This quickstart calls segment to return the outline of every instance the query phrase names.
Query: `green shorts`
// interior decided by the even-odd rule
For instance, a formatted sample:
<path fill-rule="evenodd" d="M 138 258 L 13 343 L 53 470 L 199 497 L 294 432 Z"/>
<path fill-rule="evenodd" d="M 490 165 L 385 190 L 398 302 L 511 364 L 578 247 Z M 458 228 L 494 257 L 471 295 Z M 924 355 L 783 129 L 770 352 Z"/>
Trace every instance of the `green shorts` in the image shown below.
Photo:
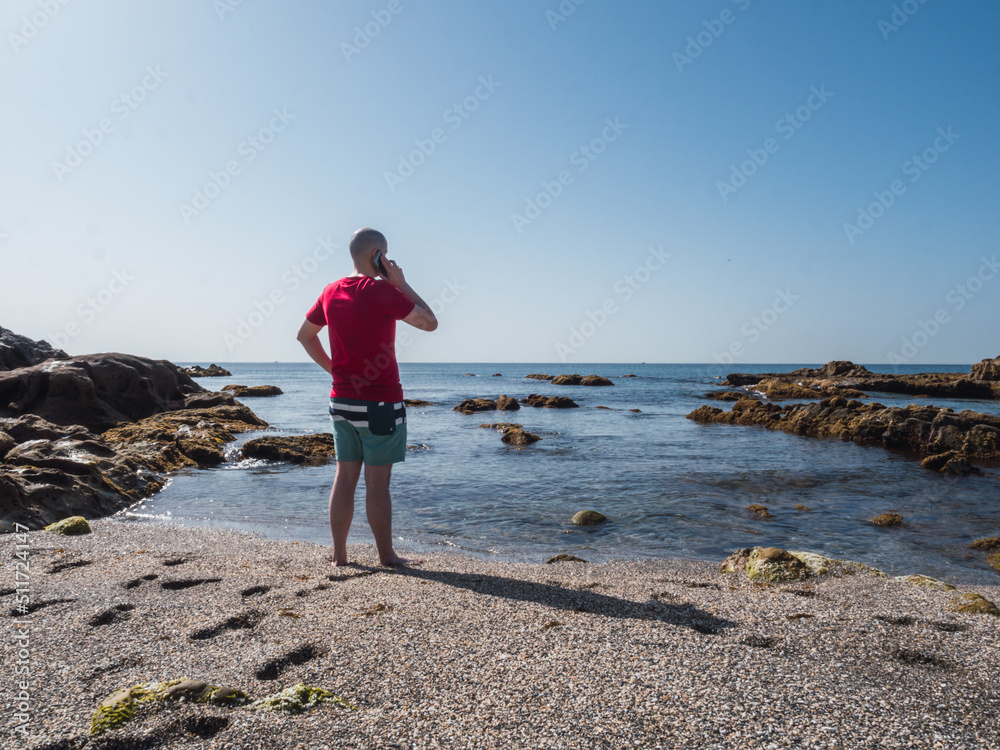
<path fill-rule="evenodd" d="M 337 461 L 362 461 L 368 466 L 388 465 L 405 461 L 407 429 L 405 415 L 405 407 L 402 402 L 378 402 L 336 397 L 330 399 L 330 412 Z"/>

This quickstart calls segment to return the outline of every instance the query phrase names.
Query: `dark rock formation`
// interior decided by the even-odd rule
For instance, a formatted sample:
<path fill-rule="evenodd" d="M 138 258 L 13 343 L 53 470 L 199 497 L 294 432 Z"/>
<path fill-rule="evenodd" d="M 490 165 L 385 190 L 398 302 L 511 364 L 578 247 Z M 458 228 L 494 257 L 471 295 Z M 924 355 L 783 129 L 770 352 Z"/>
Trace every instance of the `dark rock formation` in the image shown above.
<path fill-rule="evenodd" d="M 921 466 L 938 472 L 956 476 L 965 476 L 975 473 L 980 473 L 979 469 L 971 464 L 966 456 L 957 451 L 951 450 L 943 453 L 932 455 L 921 461 Z"/>
<path fill-rule="evenodd" d="M 245 458 L 294 463 L 294 464 L 321 465 L 327 463 L 331 457 L 335 457 L 334 440 L 330 433 L 319 433 L 305 436 L 269 436 L 253 439 L 244 444 L 241 449 L 241 456 Z"/>
<path fill-rule="evenodd" d="M 186 409 L 159 414 L 130 424 L 125 424 L 105 432 L 102 437 L 122 457 L 150 467 L 159 472 L 167 472 L 187 467 L 208 467 L 220 464 L 225 460 L 223 445 L 235 440 L 235 433 L 258 430 L 269 426 L 247 407 L 234 401 L 232 396 L 227 395 L 231 403 L 203 409 Z"/>
<path fill-rule="evenodd" d="M 968 548 L 982 550 L 988 552 L 1000 551 L 1000 537 L 989 537 L 977 540 L 968 545 Z"/>
<path fill-rule="evenodd" d="M 81 515 L 94 518 L 111 514 L 164 488 L 164 479 L 145 462 L 118 455 L 102 438 L 81 426 L 60 427 L 34 415 L 25 415 L 17 420 L 4 422 L 2 434 L 15 441 L 0 463 L 0 531 L 11 531 L 15 522 L 36 530 L 69 516 Z"/>
<path fill-rule="evenodd" d="M 404 405 L 408 407 L 420 407 L 433 405 L 433 403 L 428 401 L 416 399 L 404 399 Z"/>
<path fill-rule="evenodd" d="M 729 412 L 705 405 L 686 416 L 699 423 L 753 425 L 811 437 L 834 437 L 923 456 L 953 451 L 971 460 L 995 461 L 1000 459 L 1000 417 L 971 411 L 954 412 L 950 409 L 929 406 L 886 407 L 877 403 L 864 404 L 838 397 L 808 404 L 793 404 L 782 407 L 772 403 L 762 403 L 748 398 L 738 401 Z"/>
<path fill-rule="evenodd" d="M 509 411 L 520 410 L 520 404 L 514 399 L 505 395 L 501 395 L 496 402 L 496 407 L 498 410 Z"/>
<path fill-rule="evenodd" d="M 0 326 L 0 371 L 3 371 L 32 366 L 49 359 L 67 359 L 68 355 L 63 351 L 52 346 L 45 341 L 35 341 L 27 337 L 17 334 Z"/>
<path fill-rule="evenodd" d="M 804 368 L 786 373 L 766 373 L 762 374 L 730 373 L 722 384 L 733 386 L 752 386 L 765 381 L 782 381 L 804 387 L 821 389 L 826 396 L 845 388 L 853 388 L 868 392 L 897 393 L 921 397 L 993 399 L 1000 399 L 1000 383 L 978 377 L 993 374 L 991 360 L 983 360 L 971 374 L 959 373 L 927 373 L 900 375 L 873 373 L 862 366 L 843 361 L 831 362 L 820 368 Z M 858 397 L 857 393 L 840 393 L 849 397 Z"/>
<path fill-rule="evenodd" d="M 749 397 L 747 393 L 736 391 L 717 391 L 713 392 L 706 392 L 705 397 L 710 399 L 722 401 L 737 401 L 743 398 Z"/>
<path fill-rule="evenodd" d="M 976 380 L 994 382 L 1000 381 L 1000 356 L 992 359 L 984 359 L 977 363 L 971 366 L 972 379 Z"/>
<path fill-rule="evenodd" d="M 268 397 L 272 396 L 283 395 L 283 391 L 279 387 L 271 385 L 246 386 L 241 385 L 233 384 L 222 387 L 222 391 L 232 393 L 232 395 L 238 398 L 257 397 Z"/>
<path fill-rule="evenodd" d="M 534 407 L 555 408 L 576 408 L 580 406 L 571 399 L 567 397 L 559 397 L 555 396 L 549 397 L 537 394 L 530 394 L 527 398 L 521 399 L 521 403 Z"/>
<path fill-rule="evenodd" d="M 196 365 L 183 368 L 184 373 L 192 377 L 232 377 L 231 372 L 213 363 L 207 369 Z"/>
<path fill-rule="evenodd" d="M 897 513 L 883 513 L 869 519 L 869 523 L 873 525 L 885 527 L 898 527 L 904 525 L 904 517 Z"/>
<path fill-rule="evenodd" d="M 82 425 L 91 431 L 102 432 L 122 422 L 134 421 L 160 412 L 184 408 L 189 397 L 206 391 L 172 363 L 121 354 L 93 354 L 69 358 L 0 373 L 0 417 L 18 417 L 24 414 L 35 414 L 57 425 Z"/>
<path fill-rule="evenodd" d="M 532 444 L 541 440 L 540 436 L 534 434 L 524 430 L 521 424 L 517 423 L 504 423 L 481 424 L 479 428 L 492 429 L 501 432 L 501 440 L 506 444 L 516 447 L 523 447 Z"/>
<path fill-rule="evenodd" d="M 604 377 L 595 375 L 583 376 L 576 374 L 567 375 L 563 374 L 552 378 L 551 382 L 555 385 L 571 385 L 594 386 L 608 386 L 613 385 L 612 381 Z"/>
<path fill-rule="evenodd" d="M 586 563 L 587 561 L 578 557 L 564 553 L 560 553 L 546 560 L 546 564 L 551 564 L 563 562 L 573 562 Z"/>
<path fill-rule="evenodd" d="M 751 504 L 746 507 L 746 511 L 747 510 L 763 518 L 771 518 L 774 516 L 768 511 L 767 507 L 759 504 Z"/>
<path fill-rule="evenodd" d="M 482 398 L 466 399 L 452 410 L 457 411 L 465 414 L 469 414 L 486 411 L 493 411 L 497 409 L 497 402 L 489 399 Z"/>
<path fill-rule="evenodd" d="M 551 375 L 536 373 L 525 375 L 525 378 L 533 379 L 550 381 L 554 379 L 554 376 Z"/>

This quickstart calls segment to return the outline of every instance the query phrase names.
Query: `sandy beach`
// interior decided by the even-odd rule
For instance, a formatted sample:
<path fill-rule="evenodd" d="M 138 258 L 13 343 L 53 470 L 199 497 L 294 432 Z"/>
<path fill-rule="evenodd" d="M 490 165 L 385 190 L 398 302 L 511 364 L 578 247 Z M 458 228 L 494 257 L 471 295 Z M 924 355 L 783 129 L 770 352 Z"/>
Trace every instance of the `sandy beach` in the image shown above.
<path fill-rule="evenodd" d="M 419 567 L 396 571 L 377 567 L 372 547 L 351 547 L 356 565 L 337 571 L 328 566 L 328 546 L 266 540 L 237 532 L 103 519 L 92 523 L 93 533 L 71 538 L 38 531 L 28 534 L 31 613 L 14 611 L 14 575 L 4 587 L 4 746 L 34 748 L 622 748 L 874 748 L 879 747 L 1000 748 L 1000 617 L 950 612 L 955 596 L 969 590 L 1000 602 L 1000 586 L 974 586 L 945 591 L 860 574 L 827 576 L 780 584 L 757 584 L 718 572 L 718 562 L 672 561 L 534 564 L 491 562 L 455 554 L 430 554 Z M 88 732 L 96 707 L 118 689 L 185 678 L 235 688 L 257 700 L 299 683 L 331 691 L 354 708 L 327 701 L 294 716 L 256 709 L 166 701 L 138 702 L 134 720 L 94 738 Z M 28 719 L 18 715 L 16 663 L 25 638 L 29 646 Z M 12 558 L 15 538 L 4 538 Z"/>

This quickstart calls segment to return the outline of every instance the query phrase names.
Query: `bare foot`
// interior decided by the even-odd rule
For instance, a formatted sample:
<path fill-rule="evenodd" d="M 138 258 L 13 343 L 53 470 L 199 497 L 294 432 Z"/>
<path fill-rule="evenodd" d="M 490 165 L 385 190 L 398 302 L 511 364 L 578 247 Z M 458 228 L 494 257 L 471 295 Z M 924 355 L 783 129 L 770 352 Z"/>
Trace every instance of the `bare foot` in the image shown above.
<path fill-rule="evenodd" d="M 419 565 L 423 563 L 423 559 L 413 558 L 405 558 L 397 555 L 394 555 L 390 558 L 380 560 L 380 564 L 387 567 L 394 567 L 410 565 Z"/>
<path fill-rule="evenodd" d="M 333 559 L 330 563 L 332 567 L 347 567 L 350 563 L 345 559 L 341 560 Z"/>

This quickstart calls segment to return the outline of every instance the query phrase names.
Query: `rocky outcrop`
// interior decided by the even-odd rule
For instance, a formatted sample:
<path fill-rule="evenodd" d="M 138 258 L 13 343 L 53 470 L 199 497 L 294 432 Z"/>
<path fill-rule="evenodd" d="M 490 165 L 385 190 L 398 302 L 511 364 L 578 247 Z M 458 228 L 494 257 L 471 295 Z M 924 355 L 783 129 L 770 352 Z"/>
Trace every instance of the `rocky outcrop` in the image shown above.
<path fill-rule="evenodd" d="M 257 397 L 267 397 L 283 395 L 283 391 L 278 386 L 270 385 L 247 386 L 243 385 L 234 384 L 225 386 L 221 390 L 229 393 L 238 398 Z"/>
<path fill-rule="evenodd" d="M 520 423 L 493 423 L 480 425 L 480 428 L 493 429 L 501 433 L 501 439 L 504 443 L 518 448 L 525 447 L 541 440 L 541 436 L 525 431 Z"/>
<path fill-rule="evenodd" d="M 560 553 L 547 559 L 545 563 L 550 564 L 565 562 L 570 562 L 587 563 L 587 561 L 581 558 L 565 553 Z"/>
<path fill-rule="evenodd" d="M 465 400 L 455 407 L 452 411 L 456 411 L 466 414 L 470 414 L 478 412 L 490 411 L 494 411 L 498 408 L 496 401 L 483 398 L 470 398 Z"/>
<path fill-rule="evenodd" d="M 0 326 L 0 372 L 35 365 L 49 359 L 67 359 L 68 355 L 63 351 L 52 346 L 45 341 L 36 341 L 13 332 Z"/>
<path fill-rule="evenodd" d="M 187 409 L 164 413 L 106 431 L 102 437 L 117 453 L 119 457 L 147 466 L 158 472 L 168 472 L 190 467 L 213 467 L 225 461 L 224 445 L 235 440 L 235 434 L 263 429 L 269 426 L 247 407 L 235 401 L 231 395 L 220 393 L 228 398 L 230 403 L 202 409 Z"/>
<path fill-rule="evenodd" d="M 183 368 L 183 372 L 192 377 L 232 377 L 231 372 L 213 363 L 207 369 L 196 365 Z"/>
<path fill-rule="evenodd" d="M 977 363 L 971 366 L 972 379 L 976 380 L 994 382 L 1000 381 L 1000 357 L 989 359 L 984 359 Z"/>
<path fill-rule="evenodd" d="M 404 405 L 407 407 L 421 407 L 433 405 L 433 403 L 425 400 L 415 399 L 404 399 Z"/>
<path fill-rule="evenodd" d="M 736 574 L 745 573 L 750 581 L 775 583 L 831 574 L 837 575 L 863 573 L 882 578 L 888 577 L 885 573 L 862 563 L 824 557 L 814 553 L 795 551 L 789 551 L 772 547 L 739 548 L 721 563 L 719 571 L 724 574 Z"/>
<path fill-rule="evenodd" d="M 875 445 L 924 457 L 954 451 L 971 460 L 995 461 L 1000 458 L 1000 417 L 971 411 L 955 412 L 951 409 L 926 406 L 886 407 L 878 403 L 863 403 L 838 397 L 808 404 L 793 404 L 784 406 L 747 399 L 739 400 L 729 412 L 706 405 L 688 414 L 687 418 L 703 424 L 753 425 L 811 437 L 835 437 L 863 444 Z"/>
<path fill-rule="evenodd" d="M 897 513 L 893 513 L 883 513 L 869 519 L 869 523 L 876 526 L 887 527 L 898 527 L 903 526 L 904 522 L 903 516 Z"/>
<path fill-rule="evenodd" d="M 86 535 L 92 532 L 89 522 L 82 516 L 73 516 L 48 525 L 43 529 L 48 532 L 66 536 Z"/>
<path fill-rule="evenodd" d="M 330 433 L 320 433 L 304 436 L 267 436 L 250 440 L 241 447 L 241 456 L 245 459 L 257 459 L 306 465 L 322 465 L 328 462 L 330 458 L 335 456 L 334 439 Z"/>
<path fill-rule="evenodd" d="M 557 408 L 561 409 L 568 408 L 578 408 L 578 404 L 568 397 L 560 397 L 554 396 L 548 397 L 538 394 L 530 394 L 527 398 L 521 399 L 521 403 L 534 407 L 545 408 Z"/>
<path fill-rule="evenodd" d="M 134 421 L 161 412 L 185 408 L 189 397 L 207 392 L 172 363 L 121 354 L 95 354 L 73 357 L 0 373 L 0 417 L 16 418 L 24 414 L 35 414 L 56 425 L 82 425 L 91 431 L 102 432 L 120 423 Z"/>
<path fill-rule="evenodd" d="M 720 401 L 737 401 L 743 398 L 751 397 L 747 393 L 739 391 L 717 391 L 713 392 L 708 392 L 704 395 L 707 398 Z"/>
<path fill-rule="evenodd" d="M 550 381 L 554 379 L 554 376 L 551 375 L 536 373 L 525 375 L 525 378 L 532 379 Z"/>
<path fill-rule="evenodd" d="M 613 385 L 613 382 L 607 378 L 595 375 L 582 376 L 578 374 L 564 375 L 555 376 L 551 382 L 555 385 L 570 385 L 593 386 L 608 386 Z"/>
<path fill-rule="evenodd" d="M 508 411 L 520 410 L 520 404 L 514 399 L 505 395 L 501 395 L 496 401 L 497 410 Z"/>
<path fill-rule="evenodd" d="M 971 373 L 927 373 L 898 375 L 873 373 L 860 365 L 845 361 L 831 362 L 820 368 L 803 368 L 786 373 L 764 373 L 760 374 L 730 373 L 722 384 L 733 386 L 753 386 L 766 381 L 781 381 L 802 387 L 819 389 L 826 395 L 832 395 L 844 389 L 859 389 L 864 392 L 896 393 L 920 397 L 994 399 L 1000 398 L 1000 383 L 980 376 L 994 372 L 989 364 L 993 360 L 985 360 L 975 367 Z M 857 398 L 857 393 L 845 392 L 838 395 Z"/>
<path fill-rule="evenodd" d="M 0 426 L 0 434 L 14 443 L 0 464 L 0 531 L 11 531 L 15 522 L 36 530 L 70 516 L 79 515 L 95 518 L 111 514 L 162 489 L 165 484 L 164 479 L 143 461 L 121 456 L 99 436 L 78 425 L 67 427 L 59 426 L 33 415 L 26 415 L 17 420 L 8 420 Z"/>

